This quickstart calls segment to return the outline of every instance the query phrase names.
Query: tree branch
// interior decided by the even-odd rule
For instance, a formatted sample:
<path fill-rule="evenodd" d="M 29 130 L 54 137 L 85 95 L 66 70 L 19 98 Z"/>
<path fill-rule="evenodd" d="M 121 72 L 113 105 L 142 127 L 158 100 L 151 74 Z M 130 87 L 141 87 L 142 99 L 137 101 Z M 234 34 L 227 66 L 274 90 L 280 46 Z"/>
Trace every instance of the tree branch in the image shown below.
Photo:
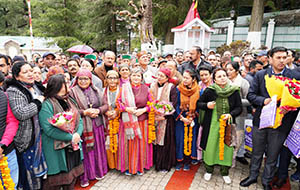
<path fill-rule="evenodd" d="M 153 8 L 157 8 L 162 9 L 165 7 L 163 6 L 158 3 L 153 3 Z"/>

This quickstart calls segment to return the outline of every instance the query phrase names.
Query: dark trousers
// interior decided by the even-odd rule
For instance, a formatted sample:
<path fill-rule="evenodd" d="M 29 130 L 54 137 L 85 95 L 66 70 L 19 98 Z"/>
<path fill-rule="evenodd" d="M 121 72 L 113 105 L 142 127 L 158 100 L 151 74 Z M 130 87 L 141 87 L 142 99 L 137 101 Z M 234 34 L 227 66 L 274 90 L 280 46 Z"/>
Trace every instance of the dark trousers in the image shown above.
<path fill-rule="evenodd" d="M 293 155 L 292 153 L 287 147 L 283 146 L 280 152 L 280 156 L 278 172 L 278 178 L 283 179 L 287 179 L 288 177 L 288 169 L 290 162 L 291 159 Z M 297 172 L 300 172 L 300 159 L 296 159 L 297 163 Z"/>
<path fill-rule="evenodd" d="M 288 148 L 284 146 L 283 146 L 280 152 L 279 166 L 278 169 L 278 178 L 281 179 L 287 179 L 288 177 L 288 169 L 292 155 L 292 154 Z"/>
<path fill-rule="evenodd" d="M 250 166 L 250 178 L 253 179 L 257 179 L 265 150 L 266 150 L 267 156 L 263 174 L 262 177 L 262 184 L 266 185 L 270 182 L 271 182 L 274 175 L 274 170 L 276 166 L 278 156 L 283 144 L 284 140 L 285 140 L 287 135 L 277 129 L 268 128 L 262 129 L 258 129 L 258 127 L 254 126 L 253 129 L 252 142 L 253 140 L 253 149 Z"/>
<path fill-rule="evenodd" d="M 228 166 L 224 166 L 220 165 L 220 172 L 222 176 L 227 176 L 229 175 L 229 171 L 230 167 Z M 205 166 L 206 172 L 212 174 L 214 170 L 214 166 L 216 165 L 209 165 L 205 164 Z"/>
<path fill-rule="evenodd" d="M 18 188 L 26 189 L 30 189 L 29 183 L 28 182 L 26 169 L 24 163 L 23 154 L 18 152 L 17 150 L 16 155 L 17 153 L 17 159 L 19 167 L 19 177 Z"/>

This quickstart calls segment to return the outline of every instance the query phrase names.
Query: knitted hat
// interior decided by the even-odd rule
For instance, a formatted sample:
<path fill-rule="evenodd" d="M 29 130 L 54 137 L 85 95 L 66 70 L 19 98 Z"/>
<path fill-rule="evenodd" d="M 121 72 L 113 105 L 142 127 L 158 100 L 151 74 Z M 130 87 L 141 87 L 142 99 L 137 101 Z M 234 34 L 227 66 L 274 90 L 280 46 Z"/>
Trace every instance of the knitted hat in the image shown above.
<path fill-rule="evenodd" d="M 92 75 L 91 71 L 88 70 L 83 68 L 80 68 L 77 73 L 76 76 L 76 77 L 85 76 L 90 77 L 88 78 L 92 79 Z"/>
<path fill-rule="evenodd" d="M 160 68 L 159 72 L 160 72 L 164 73 L 169 79 L 171 77 L 171 73 L 170 69 L 166 68 Z"/>

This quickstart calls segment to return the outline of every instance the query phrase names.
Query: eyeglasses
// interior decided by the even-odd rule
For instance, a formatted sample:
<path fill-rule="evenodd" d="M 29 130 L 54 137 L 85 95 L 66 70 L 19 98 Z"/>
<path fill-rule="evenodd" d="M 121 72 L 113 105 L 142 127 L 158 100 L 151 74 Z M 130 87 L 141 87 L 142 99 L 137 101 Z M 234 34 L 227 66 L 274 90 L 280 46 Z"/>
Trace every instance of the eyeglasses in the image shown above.
<path fill-rule="evenodd" d="M 91 79 L 86 77 L 83 78 L 79 77 L 78 80 L 83 81 L 89 81 Z"/>
<path fill-rule="evenodd" d="M 120 78 L 114 77 L 109 77 L 106 79 L 111 80 L 118 80 Z"/>

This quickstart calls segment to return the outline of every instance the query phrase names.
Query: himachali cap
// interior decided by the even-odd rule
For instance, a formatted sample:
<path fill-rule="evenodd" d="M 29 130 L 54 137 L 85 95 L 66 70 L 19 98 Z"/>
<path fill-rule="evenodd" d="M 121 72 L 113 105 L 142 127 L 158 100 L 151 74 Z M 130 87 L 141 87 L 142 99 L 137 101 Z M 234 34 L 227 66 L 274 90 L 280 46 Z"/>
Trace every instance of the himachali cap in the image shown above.
<path fill-rule="evenodd" d="M 265 50 L 260 51 L 257 55 L 258 56 L 267 56 L 267 51 Z"/>
<path fill-rule="evenodd" d="M 122 59 L 129 59 L 130 61 L 131 57 L 132 56 L 125 54 L 127 55 L 122 55 Z"/>
<path fill-rule="evenodd" d="M 150 61 L 150 63 L 156 60 L 153 58 L 151 58 Z"/>
<path fill-rule="evenodd" d="M 44 53 L 42 58 L 44 58 L 48 56 L 48 55 L 52 55 L 55 59 L 56 58 L 55 54 L 50 52 L 45 52 L 47 53 Z"/>
<path fill-rule="evenodd" d="M 137 56 L 139 60 L 141 56 L 142 57 L 144 55 L 148 55 L 146 51 L 142 51 L 137 54 Z"/>
<path fill-rule="evenodd" d="M 84 57 L 85 59 L 89 59 L 96 60 L 96 56 L 93 54 L 89 54 Z"/>
<path fill-rule="evenodd" d="M 164 54 L 162 57 L 165 58 L 168 56 L 173 56 L 173 54 L 169 53 Z"/>

